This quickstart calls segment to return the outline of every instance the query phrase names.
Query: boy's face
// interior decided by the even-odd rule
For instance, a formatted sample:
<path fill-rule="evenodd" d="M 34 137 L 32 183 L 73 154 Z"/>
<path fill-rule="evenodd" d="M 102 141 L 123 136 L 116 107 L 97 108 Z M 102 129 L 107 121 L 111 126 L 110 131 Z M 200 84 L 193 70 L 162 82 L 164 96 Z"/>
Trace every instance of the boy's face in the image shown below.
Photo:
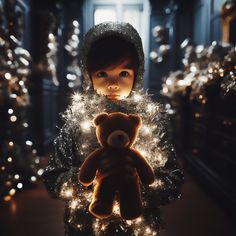
<path fill-rule="evenodd" d="M 113 100 L 119 100 L 124 98 L 128 96 L 130 93 L 132 89 L 134 81 L 134 77 L 135 75 L 134 70 L 131 65 L 131 61 L 130 59 L 126 59 L 123 61 L 118 65 L 114 67 L 111 67 L 96 71 L 91 74 L 94 89 L 95 89 L 97 93 L 106 96 L 108 99 Z"/>

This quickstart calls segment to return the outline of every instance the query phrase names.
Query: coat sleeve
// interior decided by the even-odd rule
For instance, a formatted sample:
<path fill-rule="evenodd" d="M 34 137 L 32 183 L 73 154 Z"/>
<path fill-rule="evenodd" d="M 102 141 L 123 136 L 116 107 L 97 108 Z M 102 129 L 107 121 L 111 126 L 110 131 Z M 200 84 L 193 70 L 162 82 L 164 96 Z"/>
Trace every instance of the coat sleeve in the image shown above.
<path fill-rule="evenodd" d="M 180 168 L 179 161 L 177 160 L 175 151 L 173 146 L 171 143 L 171 139 L 169 135 L 171 133 L 165 128 L 170 126 L 169 121 L 167 115 L 165 111 L 163 111 L 163 117 L 161 121 L 159 119 L 158 123 L 162 122 L 164 129 L 159 133 L 155 134 L 160 140 L 160 146 L 162 149 L 163 154 L 166 158 L 165 164 L 159 167 L 154 169 L 156 181 L 159 182 L 159 187 L 153 192 L 156 192 L 156 203 L 159 205 L 164 205 L 168 203 L 173 200 L 178 199 L 180 196 L 181 191 L 181 187 L 184 181 L 184 177 L 182 169 Z"/>
<path fill-rule="evenodd" d="M 164 166 L 162 167 L 156 168 L 155 172 L 155 176 L 157 180 L 160 180 L 160 185 L 158 189 L 157 188 L 158 196 L 158 205 L 164 205 L 180 197 L 181 189 L 181 187 L 184 181 L 184 176 L 182 171 L 176 158 L 175 152 L 173 150 L 166 153 L 167 156 L 168 154 L 167 160 Z"/>
<path fill-rule="evenodd" d="M 61 194 L 62 188 L 64 185 L 72 187 L 77 189 L 77 186 L 79 186 L 78 177 L 80 163 L 78 162 L 78 158 L 76 158 L 76 154 L 75 141 L 72 128 L 66 123 L 62 128 L 59 134 L 54 141 L 54 153 L 50 157 L 49 163 L 44 172 L 42 176 L 43 181 L 47 190 L 51 197 L 56 198 L 64 198 Z"/>

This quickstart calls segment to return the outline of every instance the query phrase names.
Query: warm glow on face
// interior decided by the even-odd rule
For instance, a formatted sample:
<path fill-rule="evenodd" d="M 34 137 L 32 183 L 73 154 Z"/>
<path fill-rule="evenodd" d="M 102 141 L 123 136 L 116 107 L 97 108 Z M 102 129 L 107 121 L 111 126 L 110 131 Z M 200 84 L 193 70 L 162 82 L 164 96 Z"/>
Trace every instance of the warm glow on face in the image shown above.
<path fill-rule="evenodd" d="M 134 81 L 134 70 L 130 65 L 130 59 L 126 59 L 118 65 L 112 68 L 106 68 L 101 70 L 95 71 L 95 72 L 91 74 L 93 85 L 93 86 L 97 93 L 106 96 L 108 99 L 113 100 L 120 100 L 127 97 L 130 93 L 132 89 Z"/>

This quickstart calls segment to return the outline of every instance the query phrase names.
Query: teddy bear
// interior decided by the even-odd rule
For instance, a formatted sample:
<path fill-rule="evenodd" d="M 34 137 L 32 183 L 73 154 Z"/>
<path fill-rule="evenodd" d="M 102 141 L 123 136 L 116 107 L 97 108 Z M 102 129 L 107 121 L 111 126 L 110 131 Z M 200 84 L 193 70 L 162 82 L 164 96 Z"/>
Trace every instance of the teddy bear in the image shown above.
<path fill-rule="evenodd" d="M 122 112 L 114 112 L 112 113 L 101 113 L 95 117 L 94 122 L 96 129 L 96 135 L 101 147 L 89 154 L 81 166 L 79 174 L 79 181 L 82 185 L 87 186 L 91 185 L 96 177 L 92 200 L 89 206 L 89 212 L 96 217 L 102 219 L 110 217 L 113 213 L 114 204 L 115 200 L 118 201 L 120 208 L 120 215 L 123 219 L 130 220 L 137 218 L 142 214 L 142 206 L 140 190 L 140 179 L 143 184 L 148 185 L 154 183 L 154 173 L 152 168 L 144 157 L 136 150 L 131 147 L 135 142 L 139 129 L 141 126 L 141 119 L 138 115 L 121 113 Z"/>

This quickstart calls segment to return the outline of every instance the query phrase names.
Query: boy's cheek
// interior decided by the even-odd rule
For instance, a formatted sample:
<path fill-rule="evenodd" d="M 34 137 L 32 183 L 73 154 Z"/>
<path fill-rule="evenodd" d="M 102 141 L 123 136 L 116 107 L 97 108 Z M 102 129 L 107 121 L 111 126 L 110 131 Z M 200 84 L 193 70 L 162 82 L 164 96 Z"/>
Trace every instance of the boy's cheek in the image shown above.
<path fill-rule="evenodd" d="M 132 88 L 133 88 L 133 84 L 134 80 L 130 79 L 126 81 L 124 81 L 124 82 L 120 84 L 120 86 L 122 90 L 127 92 L 131 92 Z"/>

